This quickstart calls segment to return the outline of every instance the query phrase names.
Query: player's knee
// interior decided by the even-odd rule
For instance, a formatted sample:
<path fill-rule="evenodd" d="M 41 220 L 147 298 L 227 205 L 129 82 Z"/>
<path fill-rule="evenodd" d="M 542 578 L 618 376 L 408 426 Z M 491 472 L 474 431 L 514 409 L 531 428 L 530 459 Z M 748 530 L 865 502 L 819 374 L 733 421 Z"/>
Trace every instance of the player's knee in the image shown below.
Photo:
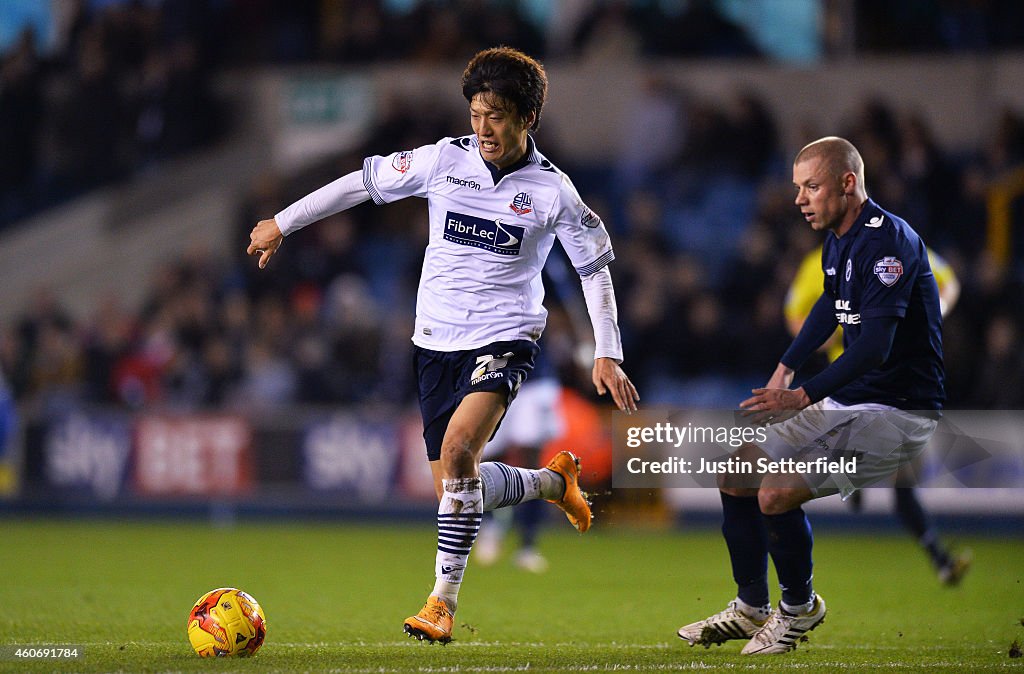
<path fill-rule="evenodd" d="M 746 487 L 737 487 L 724 482 L 720 476 L 719 478 L 719 489 L 721 492 L 733 497 L 742 498 L 754 496 L 758 495 L 758 489 Z"/>
<path fill-rule="evenodd" d="M 470 477 L 476 473 L 476 454 L 474 450 L 473 441 L 471 435 L 456 432 L 446 435 L 441 450 L 441 461 L 444 474 L 446 478 L 463 477 Z"/>
<path fill-rule="evenodd" d="M 784 488 L 768 488 L 762 487 L 757 493 L 759 507 L 762 513 L 766 515 L 778 515 L 798 508 L 803 502 L 798 493 L 797 490 Z"/>
<path fill-rule="evenodd" d="M 727 472 L 717 474 L 716 482 L 720 491 L 729 495 L 739 497 L 747 497 L 757 495 L 760 481 L 755 479 L 757 477 L 747 474 L 739 474 Z"/>

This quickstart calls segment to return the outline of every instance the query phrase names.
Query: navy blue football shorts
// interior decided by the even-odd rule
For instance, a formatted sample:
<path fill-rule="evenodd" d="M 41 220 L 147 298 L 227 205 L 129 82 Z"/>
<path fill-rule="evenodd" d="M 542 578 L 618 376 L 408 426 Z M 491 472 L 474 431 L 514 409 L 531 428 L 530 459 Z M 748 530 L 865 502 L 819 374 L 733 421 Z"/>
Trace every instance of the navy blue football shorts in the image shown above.
<path fill-rule="evenodd" d="M 485 391 L 499 392 L 506 395 L 506 409 L 514 399 L 520 386 L 534 367 L 539 348 L 535 342 L 528 340 L 513 340 L 493 343 L 477 349 L 444 353 L 414 346 L 413 363 L 418 383 L 418 392 L 428 458 L 431 462 L 440 459 L 442 442 L 452 415 L 465 396 L 472 392 Z"/>

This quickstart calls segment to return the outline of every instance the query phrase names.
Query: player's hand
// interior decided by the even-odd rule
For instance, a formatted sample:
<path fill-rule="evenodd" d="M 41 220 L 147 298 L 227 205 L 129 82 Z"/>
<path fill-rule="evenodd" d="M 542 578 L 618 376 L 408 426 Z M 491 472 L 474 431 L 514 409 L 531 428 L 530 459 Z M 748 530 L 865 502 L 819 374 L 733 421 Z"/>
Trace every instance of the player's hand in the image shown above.
<path fill-rule="evenodd" d="M 275 219 L 260 220 L 250 233 L 251 241 L 247 249 L 247 255 L 259 255 L 259 268 L 263 269 L 280 246 L 283 241 L 284 237 Z"/>
<path fill-rule="evenodd" d="M 603 395 L 610 392 L 613 400 L 620 410 L 630 414 L 636 411 L 639 396 L 635 387 L 616 361 L 610 358 L 601 357 L 594 360 L 592 379 L 598 394 Z"/>
<path fill-rule="evenodd" d="M 745 411 L 743 416 L 752 417 L 756 423 L 771 423 L 780 421 L 791 416 L 793 412 L 803 409 L 809 405 L 811 401 L 802 387 L 794 390 L 786 388 L 765 388 L 752 389 L 753 396 L 741 402 L 739 407 Z"/>

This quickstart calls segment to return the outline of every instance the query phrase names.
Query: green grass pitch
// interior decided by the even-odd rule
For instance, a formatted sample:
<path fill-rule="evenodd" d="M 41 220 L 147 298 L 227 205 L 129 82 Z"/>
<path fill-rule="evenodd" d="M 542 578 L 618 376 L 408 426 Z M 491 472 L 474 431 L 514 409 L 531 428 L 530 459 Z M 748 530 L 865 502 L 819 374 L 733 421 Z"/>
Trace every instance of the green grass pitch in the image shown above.
<path fill-rule="evenodd" d="M 1024 640 L 1024 547 L 1021 539 L 973 538 L 959 542 L 974 549 L 975 565 L 960 588 L 941 588 L 920 551 L 905 537 L 816 532 L 816 587 L 828 601 L 829 617 L 794 654 L 753 658 L 738 655 L 743 642 L 692 649 L 674 635 L 678 626 L 719 610 L 733 595 L 724 546 L 716 530 L 653 532 L 613 529 L 578 536 L 566 527 L 548 530 L 541 542 L 552 568 L 540 577 L 518 570 L 506 559 L 489 569 L 470 566 L 461 596 L 454 643 L 446 647 L 411 641 L 402 632 L 402 620 L 418 610 L 432 585 L 434 533 L 430 522 L 412 526 L 286 522 L 248 523 L 221 529 L 204 524 L 153 520 L 126 522 L 1 519 L 0 524 L 0 645 L 81 645 L 83 655 L 74 661 L 0 660 L 3 672 L 379 672 L 828 671 L 1024 671 L 1024 658 L 1009 658 L 1010 643 Z M 268 617 L 268 637 L 261 651 L 250 660 L 205 660 L 193 655 L 184 632 L 188 611 L 202 592 L 225 585 L 241 587 L 258 598 Z"/>

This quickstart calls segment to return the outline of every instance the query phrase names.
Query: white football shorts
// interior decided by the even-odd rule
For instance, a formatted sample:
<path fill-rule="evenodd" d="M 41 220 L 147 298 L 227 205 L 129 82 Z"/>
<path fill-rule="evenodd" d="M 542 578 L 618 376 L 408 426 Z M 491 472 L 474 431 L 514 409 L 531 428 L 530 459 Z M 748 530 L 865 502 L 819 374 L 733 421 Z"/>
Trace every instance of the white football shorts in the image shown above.
<path fill-rule="evenodd" d="M 899 468 L 911 461 L 923 451 L 937 426 L 936 419 L 881 404 L 842 405 L 828 397 L 809 406 L 792 418 L 767 426 L 767 440 L 757 445 L 774 461 L 790 458 L 803 462 L 812 462 L 819 458 L 835 463 L 845 460 L 844 468 L 856 467 L 852 470 L 808 471 L 801 473 L 816 497 L 839 493 L 844 500 L 857 490 L 882 481 L 894 475 Z"/>

